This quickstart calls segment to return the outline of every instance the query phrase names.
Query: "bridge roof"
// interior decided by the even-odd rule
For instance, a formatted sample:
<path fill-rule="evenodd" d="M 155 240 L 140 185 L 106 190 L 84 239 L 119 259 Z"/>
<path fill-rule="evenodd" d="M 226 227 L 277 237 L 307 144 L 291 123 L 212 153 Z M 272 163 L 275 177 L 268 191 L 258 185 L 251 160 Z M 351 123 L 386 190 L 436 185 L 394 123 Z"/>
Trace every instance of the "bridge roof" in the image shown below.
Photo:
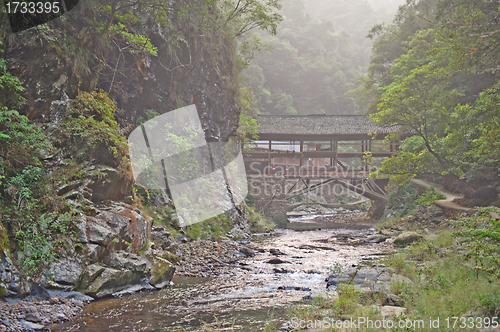
<path fill-rule="evenodd" d="M 398 131 L 399 126 L 377 126 L 364 115 L 262 115 L 257 118 L 259 136 L 263 139 L 275 139 L 281 137 L 286 137 L 292 135 L 306 137 L 310 139 L 313 137 L 324 138 L 336 136 L 343 139 L 347 139 L 351 137 L 355 139 L 366 136 L 370 133 L 378 132 L 380 137 Z"/>

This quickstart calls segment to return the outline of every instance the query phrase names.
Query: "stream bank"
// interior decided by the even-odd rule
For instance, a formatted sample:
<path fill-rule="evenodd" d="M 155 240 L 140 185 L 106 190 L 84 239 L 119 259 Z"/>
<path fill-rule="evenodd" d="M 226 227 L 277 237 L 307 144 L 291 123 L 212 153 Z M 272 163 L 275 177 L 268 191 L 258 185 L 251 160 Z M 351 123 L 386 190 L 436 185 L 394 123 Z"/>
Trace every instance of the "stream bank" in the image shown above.
<path fill-rule="evenodd" d="M 284 323 L 290 305 L 315 296 L 327 290 L 325 281 L 334 267 L 351 268 L 376 259 L 392 250 L 391 242 L 367 241 L 375 232 L 373 228 L 376 221 L 356 218 L 337 225 L 343 225 L 335 229 L 327 229 L 327 222 L 318 230 L 316 225 L 309 225 L 309 230 L 298 231 L 280 228 L 272 233 L 255 234 L 250 241 L 223 241 L 218 243 L 210 241 L 187 242 L 179 245 L 178 253 L 189 252 L 189 257 L 184 255 L 183 263 L 176 268 L 178 272 L 173 279 L 174 285 L 167 289 L 151 293 L 142 293 L 96 301 L 85 307 L 81 315 L 72 321 L 50 327 L 54 331 L 121 331 L 125 330 L 146 331 L 208 331 L 207 326 L 246 331 L 259 331 L 272 322 L 279 324 Z"/>

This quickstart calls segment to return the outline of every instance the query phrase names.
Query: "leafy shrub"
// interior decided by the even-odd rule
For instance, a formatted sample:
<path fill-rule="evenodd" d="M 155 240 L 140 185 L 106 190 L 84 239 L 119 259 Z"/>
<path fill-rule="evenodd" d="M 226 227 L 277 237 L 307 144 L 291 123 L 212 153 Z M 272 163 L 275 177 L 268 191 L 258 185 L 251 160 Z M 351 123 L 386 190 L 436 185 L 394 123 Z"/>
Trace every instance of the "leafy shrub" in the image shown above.
<path fill-rule="evenodd" d="M 102 158 L 102 151 L 98 148 L 105 147 L 112 156 L 115 161 L 121 162 L 128 154 L 128 148 L 126 139 L 121 132 L 119 126 L 114 117 L 116 111 L 116 107 L 114 103 L 104 91 L 93 91 L 91 92 L 80 92 L 76 99 L 72 101 L 70 112 L 63 120 L 60 125 L 61 138 L 58 142 L 60 146 L 67 146 L 68 142 L 72 142 L 77 149 L 83 149 L 85 153 L 79 154 L 80 158 L 88 158 L 89 153 L 96 152 L 93 157 Z"/>
<path fill-rule="evenodd" d="M 474 261 L 474 269 L 500 278 L 500 221 L 492 217 L 492 214 L 496 214 L 500 213 L 500 209 L 496 207 L 480 207 L 478 214 L 471 216 L 461 217 L 457 220 L 457 224 L 463 228 L 453 234 L 469 249 L 465 252 L 465 257 Z"/>
<path fill-rule="evenodd" d="M 423 194 L 418 197 L 415 201 L 416 206 L 426 206 L 431 205 L 434 201 L 443 199 L 447 198 L 443 194 L 436 192 L 435 188 L 431 186 L 431 187 L 426 190 Z"/>
<path fill-rule="evenodd" d="M 434 187 L 428 188 L 423 194 L 419 194 L 416 185 L 410 182 L 408 182 L 398 187 L 396 190 L 389 193 L 388 198 L 388 202 L 387 207 L 397 212 L 398 216 L 403 216 L 408 214 L 417 207 L 422 206 L 427 206 L 431 204 L 436 200 L 444 199 L 445 197 L 443 194 L 437 193 Z"/>

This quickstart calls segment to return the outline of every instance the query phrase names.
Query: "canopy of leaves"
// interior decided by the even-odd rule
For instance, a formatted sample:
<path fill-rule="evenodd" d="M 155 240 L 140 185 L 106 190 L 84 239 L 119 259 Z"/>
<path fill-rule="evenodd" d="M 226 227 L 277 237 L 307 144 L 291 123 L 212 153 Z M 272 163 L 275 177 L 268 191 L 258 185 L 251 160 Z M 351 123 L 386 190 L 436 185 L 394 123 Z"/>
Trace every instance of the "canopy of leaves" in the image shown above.
<path fill-rule="evenodd" d="M 430 174 L 441 175 L 449 174 L 462 179 L 488 178 L 493 186 L 499 182 L 498 156 L 500 152 L 498 144 L 499 101 L 498 97 L 499 73 L 494 69 L 498 67 L 497 47 L 498 43 L 498 1 L 468 1 L 408 0 L 406 5 L 402 6 L 393 24 L 388 26 L 374 26 L 371 36 L 377 38 L 373 48 L 374 53 L 367 75 L 360 79 L 358 88 L 350 91 L 358 96 L 358 101 L 366 107 L 372 118 L 378 125 L 399 124 L 405 136 L 417 135 L 420 139 L 406 138 L 401 150 L 392 159 L 385 161 L 378 173 L 390 176 L 398 185 L 414 177 Z"/>

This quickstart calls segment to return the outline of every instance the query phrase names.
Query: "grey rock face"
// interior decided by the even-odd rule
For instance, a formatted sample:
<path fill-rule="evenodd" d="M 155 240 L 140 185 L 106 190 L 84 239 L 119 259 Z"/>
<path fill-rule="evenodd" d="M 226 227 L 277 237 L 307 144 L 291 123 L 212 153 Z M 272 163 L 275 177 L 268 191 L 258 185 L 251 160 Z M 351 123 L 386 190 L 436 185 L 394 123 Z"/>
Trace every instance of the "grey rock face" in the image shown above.
<path fill-rule="evenodd" d="M 116 252 L 111 252 L 108 256 L 104 258 L 103 263 L 112 268 L 119 269 L 124 269 L 129 270 L 135 272 L 145 272 L 148 268 L 148 261 L 145 259 L 137 255 L 121 251 Z"/>
<path fill-rule="evenodd" d="M 2 252 L 0 252 L 1 261 L 0 262 L 0 296 L 16 296 L 21 295 L 22 288 L 21 281 L 21 277 L 19 272 L 16 268 L 12 262 L 10 258 L 10 253 L 5 250 Z"/>
<path fill-rule="evenodd" d="M 165 250 L 171 252 L 175 252 L 177 248 L 177 245 L 169 232 L 164 229 L 166 228 L 156 226 L 152 228 L 151 235 L 151 239 L 154 243 L 156 247 L 156 248 Z"/>
<path fill-rule="evenodd" d="M 62 259 L 58 262 L 51 264 L 48 274 L 53 278 L 55 282 L 65 285 L 75 285 L 78 281 L 81 274 L 83 270 L 80 264 L 74 260 L 66 259 Z"/>
<path fill-rule="evenodd" d="M 91 217 L 87 217 L 87 230 L 88 238 L 89 242 L 100 245 L 105 246 L 109 244 L 118 234 L 109 226 L 102 220 L 95 218 Z"/>
<path fill-rule="evenodd" d="M 95 298 L 102 298 L 113 294 L 123 290 L 135 284 L 138 284 L 144 276 L 144 274 L 140 272 L 133 272 L 129 270 L 118 270 L 95 265 L 100 273 L 91 274 L 95 271 L 89 271 L 92 276 L 85 281 L 95 279 L 85 286 L 85 292 L 89 295 Z"/>

